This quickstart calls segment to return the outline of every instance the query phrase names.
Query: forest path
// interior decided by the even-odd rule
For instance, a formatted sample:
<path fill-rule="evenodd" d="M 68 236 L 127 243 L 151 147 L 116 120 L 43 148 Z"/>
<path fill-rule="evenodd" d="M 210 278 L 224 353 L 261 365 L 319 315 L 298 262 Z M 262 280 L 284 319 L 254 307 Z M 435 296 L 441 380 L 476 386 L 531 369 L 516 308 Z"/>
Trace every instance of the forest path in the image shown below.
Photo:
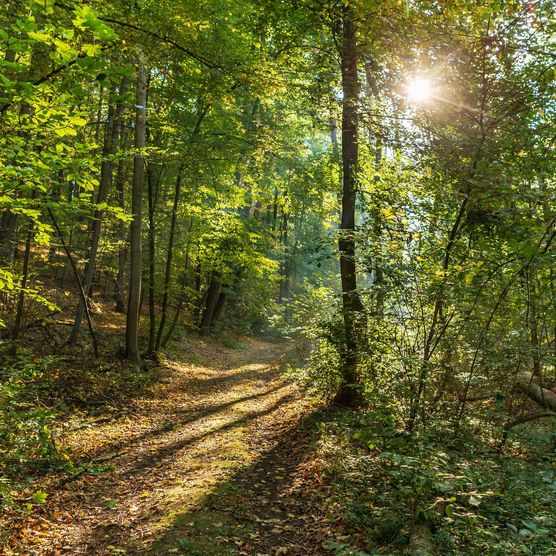
<path fill-rule="evenodd" d="M 299 394 L 298 387 L 282 380 L 279 370 L 279 360 L 285 349 L 283 344 L 248 338 L 243 349 L 227 349 L 209 342 L 180 347 L 187 358 L 177 352 L 163 362 L 162 380 L 155 386 L 150 397 L 137 400 L 132 414 L 116 421 L 97 424 L 71 434 L 67 441 L 94 448 L 97 462 L 104 461 L 114 467 L 97 475 L 85 474 L 50 493 L 42 515 L 22 532 L 21 541 L 30 555 L 170 555 L 209 556 L 226 555 L 329 554 L 323 548 L 322 522 L 317 510 L 311 510 L 305 493 L 315 475 L 310 445 L 315 427 L 311 423 L 314 407 Z"/>

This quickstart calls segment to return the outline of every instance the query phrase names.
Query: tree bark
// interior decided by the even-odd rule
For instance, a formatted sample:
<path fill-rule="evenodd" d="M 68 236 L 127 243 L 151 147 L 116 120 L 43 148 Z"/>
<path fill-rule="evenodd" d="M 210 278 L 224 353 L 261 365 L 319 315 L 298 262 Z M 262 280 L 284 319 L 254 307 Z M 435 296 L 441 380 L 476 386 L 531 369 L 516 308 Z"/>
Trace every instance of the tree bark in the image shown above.
<path fill-rule="evenodd" d="M 85 314 L 93 346 L 95 357 L 99 358 L 98 345 L 97 340 L 89 310 L 86 303 L 86 299 L 82 284 L 80 279 L 78 270 L 67 243 L 65 241 L 61 230 L 57 222 L 51 209 L 49 207 L 47 210 L 67 257 L 68 261 L 73 273 L 81 300 L 83 301 L 85 309 Z"/>
<path fill-rule="evenodd" d="M 210 327 L 212 322 L 217 301 L 220 289 L 220 281 L 218 276 L 214 271 L 211 276 L 206 298 L 205 309 L 200 326 L 200 335 L 207 335 L 210 331 Z"/>
<path fill-rule="evenodd" d="M 155 293 L 156 263 L 155 258 L 156 254 L 155 241 L 155 223 L 154 219 L 157 193 L 154 189 L 158 190 L 159 185 L 158 179 L 155 187 L 155 177 L 152 163 L 149 163 L 147 167 L 148 207 L 149 226 L 148 231 L 148 270 L 149 274 L 148 287 L 149 326 L 148 354 L 153 354 L 155 350 L 156 326 Z"/>
<path fill-rule="evenodd" d="M 25 294 L 28 282 L 30 258 L 31 246 L 34 225 L 32 220 L 30 220 L 28 225 L 26 238 L 22 274 L 21 279 L 14 326 L 12 334 L 12 339 L 17 341 L 19 339 L 23 324 L 25 298 Z M 34 197 L 34 190 L 33 192 L 33 199 Z"/>
<path fill-rule="evenodd" d="M 289 250 L 288 223 L 288 214 L 284 212 L 282 214 L 282 232 L 283 258 L 281 266 L 281 274 L 278 302 L 282 303 L 289 293 L 289 277 L 288 273 L 289 269 L 289 259 L 290 255 Z"/>
<path fill-rule="evenodd" d="M 160 322 L 155 345 L 155 351 L 159 350 L 161 346 L 164 329 L 167 317 L 167 312 L 169 288 L 171 280 L 171 276 L 173 252 L 177 214 L 181 190 L 183 167 L 183 162 L 179 167 L 176 180 L 173 204 L 170 227 L 166 260 L 165 276 L 164 280 Z"/>
<path fill-rule="evenodd" d="M 341 54 L 342 88 L 343 94 L 342 127 L 342 168 L 343 172 L 342 207 L 339 241 L 341 286 L 342 290 L 342 306 L 344 325 L 344 347 L 342 355 L 342 384 L 334 400 L 336 404 L 352 407 L 358 404 L 360 400 L 358 365 L 358 353 L 357 328 L 363 308 L 357 290 L 357 283 L 355 257 L 355 236 L 356 172 L 358 160 L 358 112 L 359 90 L 357 63 L 357 31 L 353 13 L 349 6 L 345 6 L 343 17 L 343 40 Z"/>
<path fill-rule="evenodd" d="M 115 126 L 114 109 L 113 104 L 109 101 L 107 128 L 105 135 L 102 152 L 101 175 L 98 194 L 96 200 L 97 206 L 105 202 L 112 182 L 113 168 L 113 163 L 112 156 L 114 152 Z M 102 224 L 103 210 L 97 208 L 94 213 L 91 229 L 89 256 L 83 282 L 83 287 L 86 297 L 89 297 L 94 275 Z M 85 309 L 80 298 L 76 312 L 74 323 L 69 340 L 69 344 L 75 344 L 79 335 L 81 324 Z M 110 92 L 115 94 L 115 89 Z"/>
<path fill-rule="evenodd" d="M 115 281 L 116 288 L 114 293 L 115 311 L 121 313 L 125 312 L 124 286 L 126 261 L 127 257 L 127 241 L 126 226 L 125 222 L 120 220 L 119 223 L 118 235 L 120 243 L 118 250 L 118 269 Z M 127 168 L 126 161 L 120 158 L 117 167 L 115 184 L 118 197 L 118 203 L 121 209 L 125 211 L 125 184 L 127 180 L 126 172 Z M 124 107 L 123 102 L 119 101 L 116 110 L 116 132 L 120 150 L 124 150 L 126 143 L 126 135 L 123 116 L 123 111 Z M 121 82 L 119 94 L 122 95 L 127 94 L 128 82 L 127 76 Z"/>
<path fill-rule="evenodd" d="M 543 407 L 552 411 L 556 411 L 556 394 L 551 390 L 544 388 L 535 382 L 533 374 L 528 372 L 521 372 L 516 375 L 516 386 L 529 397 Z"/>
<path fill-rule="evenodd" d="M 212 317 L 211 326 L 214 330 L 214 326 L 223 315 L 227 297 L 226 293 L 224 291 L 220 291 L 214 309 Z"/>
<path fill-rule="evenodd" d="M 167 345 L 173 334 L 186 299 L 187 274 L 190 262 L 189 250 L 190 242 L 190 236 L 193 225 L 193 218 L 190 219 L 187 235 L 188 234 L 183 272 L 180 281 L 180 291 L 174 317 L 162 343 L 163 347 Z"/>
<path fill-rule="evenodd" d="M 142 248 L 141 243 L 142 217 L 142 196 L 144 183 L 145 159 L 142 150 L 145 146 L 146 138 L 146 120 L 147 78 L 143 59 L 139 57 L 137 68 L 135 141 L 136 152 L 134 158 L 134 168 L 131 195 L 131 207 L 133 218 L 130 228 L 130 261 L 129 284 L 128 307 L 126 329 L 126 358 L 139 368 L 141 367 L 141 358 L 138 345 L 141 289 Z"/>

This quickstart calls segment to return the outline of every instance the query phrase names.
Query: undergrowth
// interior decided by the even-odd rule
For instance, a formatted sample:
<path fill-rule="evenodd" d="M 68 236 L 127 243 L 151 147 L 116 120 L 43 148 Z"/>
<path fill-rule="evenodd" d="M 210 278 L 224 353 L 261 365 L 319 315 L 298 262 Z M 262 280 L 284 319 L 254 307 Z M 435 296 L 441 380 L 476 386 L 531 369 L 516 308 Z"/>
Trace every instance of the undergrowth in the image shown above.
<path fill-rule="evenodd" d="M 412 555 L 410 537 L 416 524 L 427 523 L 436 553 L 448 556 L 467 556 L 482 554 L 501 556 L 509 554 L 548 556 L 556 553 L 556 478 L 554 464 L 556 427 L 544 425 L 530 425 L 512 433 L 511 438 L 500 451 L 497 439 L 478 434 L 463 434 L 455 439 L 442 432 L 442 425 L 420 434 L 408 435 L 396 429 L 392 416 L 370 412 L 365 414 L 337 413 L 333 419 L 323 424 L 317 455 L 326 463 L 323 473 L 329 517 L 345 534 L 345 541 L 328 546 L 331 552 L 342 556 L 367 554 Z"/>
<path fill-rule="evenodd" d="M 85 471 L 90 474 L 102 473 L 105 467 L 83 463 L 64 446 L 64 434 L 68 427 L 78 426 L 101 415 L 105 420 L 122 415 L 132 404 L 133 397 L 143 392 L 159 378 L 157 369 L 138 372 L 129 366 L 105 358 L 78 365 L 74 359 L 39 355 L 18 345 L 16 350 L 7 341 L 2 347 L 0 371 L 0 515 L 8 512 L 12 515 L 26 511 L 45 502 L 46 494 L 43 490 L 41 476 L 51 471 L 68 476 Z"/>

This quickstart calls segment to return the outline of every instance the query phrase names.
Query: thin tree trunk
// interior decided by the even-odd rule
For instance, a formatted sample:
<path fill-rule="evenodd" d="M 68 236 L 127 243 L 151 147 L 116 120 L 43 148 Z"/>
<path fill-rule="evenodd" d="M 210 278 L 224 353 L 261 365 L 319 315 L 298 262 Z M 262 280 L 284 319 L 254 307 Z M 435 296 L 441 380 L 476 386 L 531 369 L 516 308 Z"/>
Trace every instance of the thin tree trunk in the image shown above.
<path fill-rule="evenodd" d="M 528 300 L 529 308 L 529 323 L 530 339 L 533 371 L 533 375 L 536 379 L 540 379 L 541 375 L 541 354 L 539 338 L 537 307 L 537 301 L 535 295 L 534 279 L 530 268 L 526 273 L 527 281 Z"/>
<path fill-rule="evenodd" d="M 126 329 L 126 358 L 139 368 L 141 367 L 141 358 L 138 345 L 141 289 L 142 248 L 141 243 L 142 217 L 142 196 L 144 183 L 145 161 L 143 150 L 146 142 L 146 120 L 147 78 L 143 59 L 139 57 L 137 70 L 135 141 L 135 147 L 137 151 L 134 157 L 134 169 L 131 194 L 131 208 L 133 219 L 130 228 L 130 261 L 128 307 Z"/>
<path fill-rule="evenodd" d="M 173 250 L 177 217 L 177 211 L 179 203 L 181 188 L 183 168 L 183 164 L 180 164 L 177 175 L 174 196 L 170 227 L 167 252 L 165 273 L 161 311 L 161 317 L 155 347 L 155 351 L 159 351 L 162 341 L 163 334 L 167 316 L 168 296 L 171 277 Z"/>
<path fill-rule="evenodd" d="M 98 193 L 96 203 L 99 205 L 106 202 L 107 196 L 112 182 L 113 168 L 113 163 L 112 156 L 114 152 L 115 127 L 114 108 L 109 100 L 107 129 L 106 130 L 102 153 L 101 175 Z M 101 228 L 103 213 L 103 209 L 96 209 L 93 216 L 93 220 L 91 230 L 91 237 L 89 251 L 89 256 L 84 277 L 83 286 L 86 297 L 91 297 L 91 288 L 93 281 L 98 250 L 101 233 Z M 76 312 L 74 323 L 69 340 L 69 344 L 75 344 L 78 338 L 85 307 L 80 299 Z M 115 90 L 110 91 L 113 94 Z"/>
<path fill-rule="evenodd" d="M 175 329 L 184 304 L 186 296 L 187 274 L 190 259 L 189 254 L 190 235 L 193 225 L 193 218 L 191 218 L 189 223 L 188 232 L 187 231 L 188 237 L 186 249 L 185 261 L 182 275 L 180 281 L 180 291 L 177 305 L 173 320 L 165 337 L 161 346 L 165 347 L 171 338 Z"/>
<path fill-rule="evenodd" d="M 127 257 L 126 235 L 126 223 L 120 219 L 119 224 L 118 235 L 120 244 L 118 251 L 118 269 L 115 284 L 116 287 L 114 296 L 115 304 L 115 311 L 121 313 L 125 312 L 124 286 L 126 261 Z M 127 178 L 126 174 L 127 166 L 126 161 L 120 159 L 117 166 L 116 179 L 115 184 L 118 197 L 118 203 L 123 212 L 125 209 L 125 185 Z M 116 109 L 118 113 L 116 118 L 117 134 L 120 150 L 124 150 L 126 143 L 126 135 L 123 116 L 123 102 L 119 102 Z M 127 93 L 128 81 L 127 77 L 124 77 L 121 82 L 119 94 L 123 95 Z"/>
<path fill-rule="evenodd" d="M 25 291 L 27 287 L 28 280 L 31 246 L 34 225 L 32 219 L 28 225 L 25 246 L 22 274 L 19 293 L 14 326 L 12 335 L 12 339 L 15 340 L 19 339 L 23 323 L 25 296 Z M 34 197 L 34 191 L 33 193 L 33 199 Z"/>
<path fill-rule="evenodd" d="M 278 208 L 278 204 L 279 192 L 277 188 L 275 189 L 274 198 L 272 212 L 272 232 L 274 236 L 274 234 L 276 230 L 277 220 Z"/>
<path fill-rule="evenodd" d="M 85 314 L 89 329 L 93 346 L 95 357 L 99 358 L 98 345 L 97 340 L 89 310 L 88 305 L 85 303 L 86 299 L 82 284 L 80 279 L 78 270 L 69 248 L 65 241 L 61 230 L 50 208 L 47 209 L 47 210 L 67 257 L 68 261 L 73 273 L 81 300 L 84 302 Z"/>
<path fill-rule="evenodd" d="M 195 267 L 195 280 L 194 284 L 196 295 L 196 300 L 194 317 L 194 321 L 196 325 L 200 324 L 201 314 L 204 298 L 201 294 L 202 282 L 202 266 L 200 260 Z"/>
<path fill-rule="evenodd" d="M 126 222 L 119 221 L 119 231 L 118 235 L 121 243 L 118 249 L 118 269 L 115 283 L 116 287 L 115 296 L 115 311 L 121 313 L 125 313 L 124 285 L 127 254 Z M 119 206 L 125 210 L 124 184 L 126 180 L 125 175 L 125 162 L 121 159 L 118 164 L 116 186 L 118 193 Z"/>
<path fill-rule="evenodd" d="M 155 258 L 156 254 L 155 245 L 155 223 L 154 219 L 155 207 L 155 179 L 152 162 L 147 165 L 148 208 L 149 219 L 148 238 L 148 245 L 149 263 L 148 268 L 149 274 L 148 287 L 149 327 L 149 335 L 147 352 L 152 355 L 155 350 L 156 319 L 155 300 L 155 285 L 156 263 Z"/>
<path fill-rule="evenodd" d="M 283 260 L 281 266 L 281 275 L 279 293 L 278 302 L 282 303 L 284 299 L 288 296 L 289 291 L 289 260 L 290 252 L 289 254 L 288 221 L 287 213 L 283 212 L 282 217 L 282 233 L 283 255 Z"/>
<path fill-rule="evenodd" d="M 185 290 L 187 282 L 187 269 L 189 262 L 189 258 L 187 254 L 186 256 L 185 267 L 182 275 L 180 279 L 180 290 L 179 294 L 178 301 L 175 312 L 169 328 L 161 344 L 163 348 L 166 346 L 172 337 L 184 304 L 185 300 Z"/>

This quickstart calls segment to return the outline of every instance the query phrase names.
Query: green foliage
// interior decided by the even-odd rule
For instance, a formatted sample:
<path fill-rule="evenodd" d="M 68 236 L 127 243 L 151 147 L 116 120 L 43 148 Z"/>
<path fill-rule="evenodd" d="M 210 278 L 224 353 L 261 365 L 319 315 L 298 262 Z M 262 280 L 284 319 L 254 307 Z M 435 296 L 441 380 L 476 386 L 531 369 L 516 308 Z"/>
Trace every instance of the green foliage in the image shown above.
<path fill-rule="evenodd" d="M 48 371 L 55 361 L 51 356 L 39 359 L 23 352 L 15 360 L 5 359 L 0 374 L 0 465 L 5 474 L 12 474 L 16 467 L 19 473 L 28 468 L 38 466 L 47 466 L 52 463 L 60 461 L 63 457 L 58 448 L 54 425 L 56 413 L 53 409 L 36 403 L 37 397 L 48 381 Z"/>
<path fill-rule="evenodd" d="M 524 430 L 507 451 L 494 451 L 488 445 L 493 441 L 486 434 L 470 436 L 448 445 L 442 434 L 406 436 L 392 428 L 391 421 L 371 413 L 366 415 L 343 414 L 324 424 L 318 453 L 326 463 L 324 477 L 334 492 L 328 503 L 332 517 L 346 522 L 346 534 L 366 535 L 366 550 L 372 553 L 404 554 L 411 528 L 415 522 L 427 522 L 434 532 L 433 542 L 442 554 L 455 555 L 477 554 L 482 551 L 500 556 L 518 548 L 522 554 L 550 554 L 555 550 L 554 537 L 555 528 L 553 487 L 554 475 L 549 455 L 554 437 L 554 427 L 549 430 L 531 427 Z"/>
<path fill-rule="evenodd" d="M 237 339 L 232 337 L 228 337 L 223 342 L 224 346 L 233 349 L 238 350 L 242 350 L 246 348 L 246 344 Z"/>

